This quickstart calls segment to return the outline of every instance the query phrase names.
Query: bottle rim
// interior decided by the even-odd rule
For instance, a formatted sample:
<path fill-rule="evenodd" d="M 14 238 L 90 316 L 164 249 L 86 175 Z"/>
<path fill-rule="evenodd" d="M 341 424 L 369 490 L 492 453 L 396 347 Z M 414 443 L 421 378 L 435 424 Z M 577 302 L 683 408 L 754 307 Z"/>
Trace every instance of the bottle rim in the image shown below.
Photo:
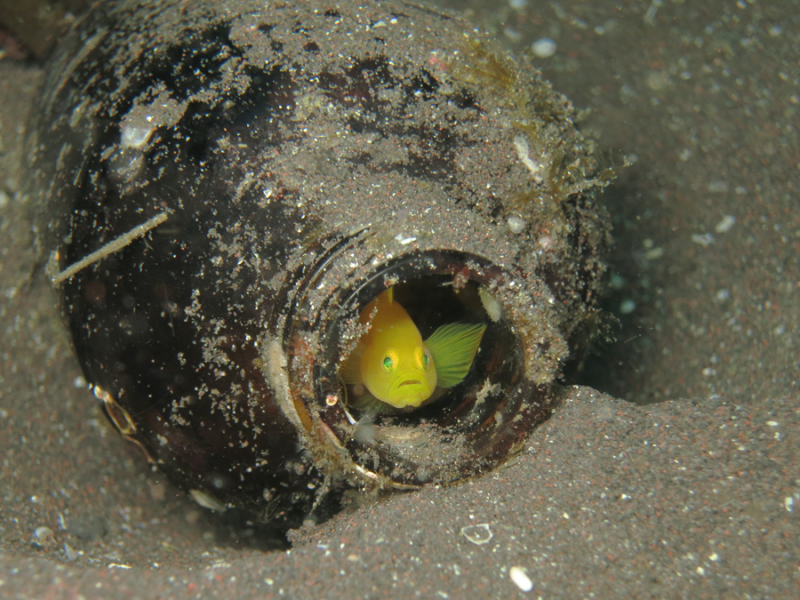
<path fill-rule="evenodd" d="M 275 381 L 275 364 L 280 364 L 279 402 L 300 433 L 301 442 L 326 474 L 339 474 L 359 484 L 375 484 L 384 488 L 412 489 L 428 483 L 451 483 L 493 468 L 521 449 L 533 426 L 548 417 L 551 375 L 547 378 L 537 377 L 537 363 L 547 343 L 533 338 L 542 328 L 531 325 L 532 313 L 550 321 L 548 306 L 535 304 L 527 290 L 528 281 L 483 256 L 460 250 L 440 249 L 412 249 L 382 261 L 369 261 L 370 269 L 359 277 L 346 270 L 338 272 L 335 286 L 328 276 L 342 263 L 334 258 L 364 239 L 362 232 L 333 245 L 295 284 L 294 314 L 284 322 L 282 356 L 272 355 L 273 373 L 268 378 Z M 430 407 L 423 406 L 407 414 L 366 419 L 347 404 L 347 391 L 337 375 L 343 356 L 342 333 L 366 305 L 390 286 L 426 285 L 465 289 L 480 297 L 481 312 L 487 323 L 487 332 L 472 371 L 463 382 L 448 391 Z M 321 302 L 308 301 L 309 291 L 323 287 L 332 290 Z M 293 354 L 292 345 L 300 343 L 304 351 Z M 531 300 L 520 303 L 520 296 Z"/>

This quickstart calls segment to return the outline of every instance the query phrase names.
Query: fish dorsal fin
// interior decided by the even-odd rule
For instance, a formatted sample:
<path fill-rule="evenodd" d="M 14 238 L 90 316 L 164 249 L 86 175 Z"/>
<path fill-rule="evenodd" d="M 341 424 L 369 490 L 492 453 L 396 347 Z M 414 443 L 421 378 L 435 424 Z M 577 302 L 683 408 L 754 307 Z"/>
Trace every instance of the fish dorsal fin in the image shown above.
<path fill-rule="evenodd" d="M 389 304 L 393 303 L 393 287 L 389 287 L 386 291 L 387 297 Z"/>
<path fill-rule="evenodd" d="M 486 325 L 481 324 L 451 323 L 438 328 L 425 342 L 433 357 L 436 368 L 437 378 L 437 385 L 443 387 L 451 387 L 461 382 L 467 374 L 472 364 L 479 347 Z"/>

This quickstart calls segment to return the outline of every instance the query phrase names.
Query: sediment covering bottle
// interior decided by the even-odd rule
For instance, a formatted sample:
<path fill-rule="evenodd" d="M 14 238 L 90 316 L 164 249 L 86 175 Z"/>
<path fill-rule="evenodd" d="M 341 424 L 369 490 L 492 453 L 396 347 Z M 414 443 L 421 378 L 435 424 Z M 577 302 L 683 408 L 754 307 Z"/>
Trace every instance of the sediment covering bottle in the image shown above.
<path fill-rule="evenodd" d="M 111 421 L 155 463 L 207 507 L 240 507 L 290 527 L 307 518 L 327 492 L 341 483 L 399 489 L 456 481 L 489 470 L 521 447 L 530 430 L 547 416 L 552 383 L 578 349 L 576 341 L 594 313 L 608 235 L 607 217 L 594 197 L 609 177 L 598 170 L 590 142 L 575 129 L 572 105 L 547 84 L 530 64 L 517 60 L 455 16 L 400 2 L 268 3 L 244 0 L 213 2 L 114 2 L 91 14 L 64 43 L 52 63 L 27 137 L 30 175 L 27 192 L 38 213 L 37 238 L 85 375 Z M 484 326 L 477 350 L 460 382 L 437 390 L 416 406 L 375 410 L 375 402 L 357 402 L 364 389 L 340 375 L 371 323 L 363 310 L 389 288 L 425 340 L 448 323 Z"/>

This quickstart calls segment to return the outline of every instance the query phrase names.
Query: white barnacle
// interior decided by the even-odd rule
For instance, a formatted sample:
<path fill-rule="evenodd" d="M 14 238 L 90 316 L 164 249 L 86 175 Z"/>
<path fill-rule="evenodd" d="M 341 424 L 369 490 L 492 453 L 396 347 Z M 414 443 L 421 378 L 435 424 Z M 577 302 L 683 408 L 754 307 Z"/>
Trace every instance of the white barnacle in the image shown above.
<path fill-rule="evenodd" d="M 507 223 L 511 232 L 514 234 L 518 234 L 522 232 L 527 224 L 525 220 L 521 218 L 516 216 L 508 217 Z"/>
<path fill-rule="evenodd" d="M 478 294 L 482 304 L 487 314 L 493 322 L 499 322 L 502 317 L 502 306 L 490 292 L 485 287 L 479 287 Z"/>
<path fill-rule="evenodd" d="M 534 160 L 530 157 L 530 150 L 528 142 L 523 135 L 518 135 L 514 137 L 514 143 L 519 159 L 529 170 L 533 179 L 536 183 L 540 183 L 544 180 L 541 173 L 542 169 L 542 165 Z"/>

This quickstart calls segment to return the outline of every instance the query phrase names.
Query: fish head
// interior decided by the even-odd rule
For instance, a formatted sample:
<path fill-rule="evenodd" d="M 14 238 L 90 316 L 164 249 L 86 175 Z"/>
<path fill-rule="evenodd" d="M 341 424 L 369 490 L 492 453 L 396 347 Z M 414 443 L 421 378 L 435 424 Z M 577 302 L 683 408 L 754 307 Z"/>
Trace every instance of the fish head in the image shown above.
<path fill-rule="evenodd" d="M 385 336 L 378 336 L 362 355 L 361 370 L 364 382 L 370 393 L 380 400 L 396 408 L 417 407 L 432 395 L 436 386 L 437 374 L 432 354 L 424 344 L 416 328 L 412 323 L 410 327 L 391 327 Z"/>

